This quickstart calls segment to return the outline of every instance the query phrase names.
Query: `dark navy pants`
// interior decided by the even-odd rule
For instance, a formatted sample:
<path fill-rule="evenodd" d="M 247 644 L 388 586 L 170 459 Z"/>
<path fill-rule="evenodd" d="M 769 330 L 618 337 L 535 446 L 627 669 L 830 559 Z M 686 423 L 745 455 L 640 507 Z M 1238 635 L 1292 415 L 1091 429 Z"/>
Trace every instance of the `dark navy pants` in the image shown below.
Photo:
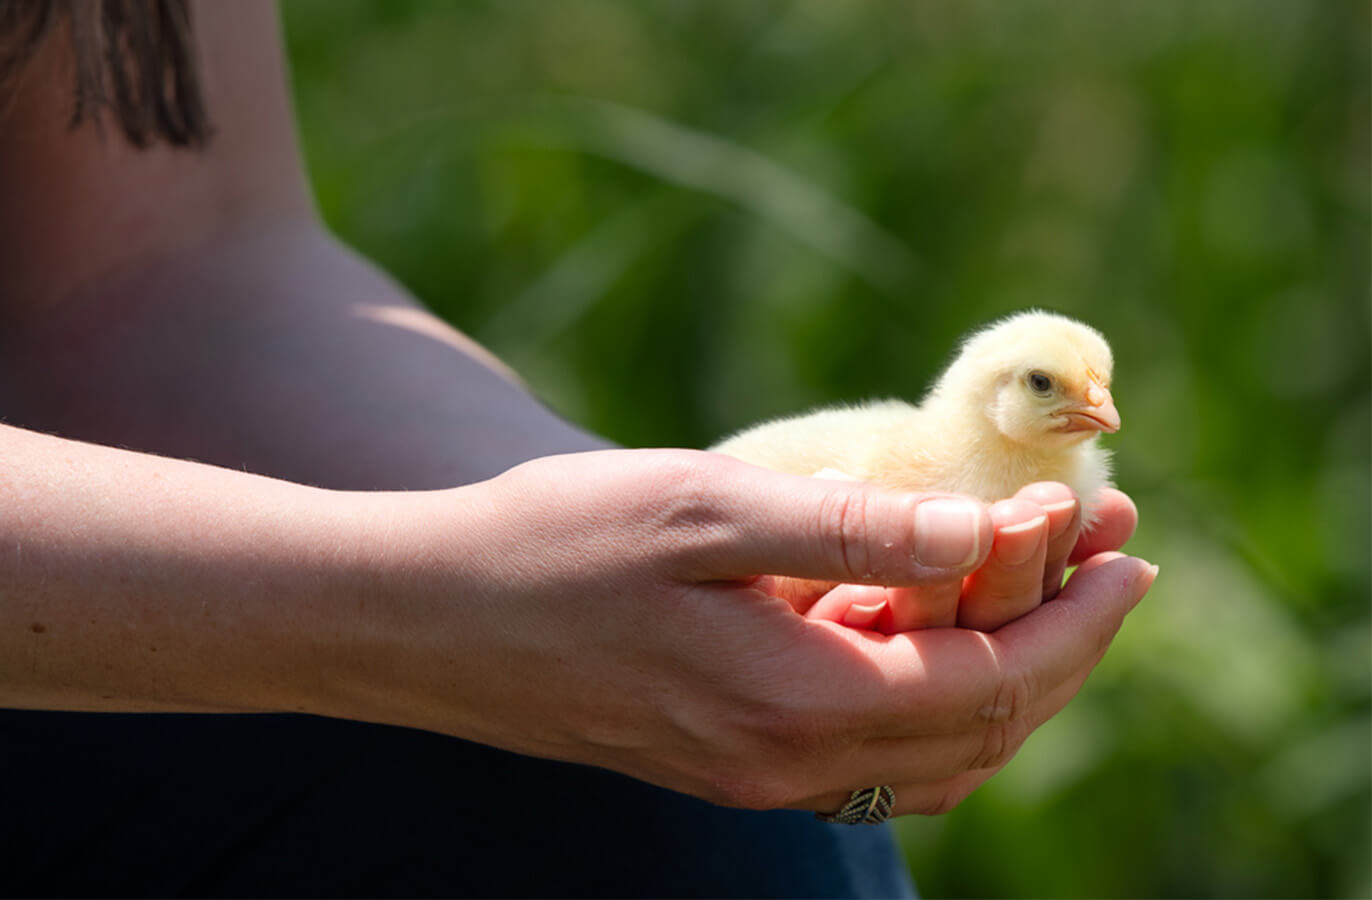
<path fill-rule="evenodd" d="M 888 827 L 825 826 L 806 813 L 727 810 L 602 770 L 529 758 L 425 732 L 295 715 L 127 715 L 0 711 L 0 892 L 7 896 L 501 896 L 901 897 L 912 891 Z"/>

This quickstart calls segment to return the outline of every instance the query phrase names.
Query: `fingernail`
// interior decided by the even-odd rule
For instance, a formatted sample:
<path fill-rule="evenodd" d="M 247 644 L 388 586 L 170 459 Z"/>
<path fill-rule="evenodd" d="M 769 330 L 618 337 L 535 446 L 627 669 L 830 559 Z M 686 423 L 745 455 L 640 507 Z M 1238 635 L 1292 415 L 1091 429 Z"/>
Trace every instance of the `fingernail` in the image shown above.
<path fill-rule="evenodd" d="M 928 566 L 940 568 L 961 568 L 971 565 L 980 555 L 980 523 L 981 509 L 975 504 L 965 500 L 937 499 L 923 502 L 916 507 L 915 522 L 914 556 L 918 562 Z"/>
<path fill-rule="evenodd" d="M 1058 515 L 1049 534 L 1050 540 L 1061 536 L 1070 526 L 1075 519 L 1075 515 Z M 1054 504 L 1043 506 L 1044 510 L 1050 514 L 1050 523 L 1055 514 L 1069 512 L 1078 502 L 1073 499 Z"/>
<path fill-rule="evenodd" d="M 1136 591 L 1134 602 L 1136 605 L 1146 594 L 1153 584 L 1159 571 L 1159 565 L 1153 564 L 1148 567 L 1135 583 Z"/>
<path fill-rule="evenodd" d="M 1048 520 L 1047 516 L 1039 516 L 1026 522 L 998 529 L 995 538 L 995 556 L 1002 563 L 1008 566 L 1017 566 L 1026 562 L 1034 555 L 1040 544 L 1043 530 Z"/>
<path fill-rule="evenodd" d="M 884 600 L 871 605 L 853 604 L 844 612 L 841 623 L 847 626 L 857 628 L 868 628 L 875 623 L 887 605 Z"/>

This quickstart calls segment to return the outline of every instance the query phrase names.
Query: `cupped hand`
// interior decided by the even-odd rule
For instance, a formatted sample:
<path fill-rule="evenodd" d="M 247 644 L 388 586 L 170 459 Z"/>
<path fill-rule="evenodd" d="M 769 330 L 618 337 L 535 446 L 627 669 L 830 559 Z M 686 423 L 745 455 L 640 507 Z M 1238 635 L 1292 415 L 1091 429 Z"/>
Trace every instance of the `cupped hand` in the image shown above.
<path fill-rule="evenodd" d="M 964 579 L 993 553 L 993 516 L 981 505 L 954 498 L 889 492 L 866 485 L 779 475 L 712 454 L 683 451 L 608 451 L 537 459 L 488 482 L 437 494 L 387 495 L 372 502 L 378 582 L 404 585 L 390 601 L 369 607 L 365 633 L 353 637 L 371 649 L 340 661 L 333 702 L 344 714 L 441 731 L 526 753 L 602 766 L 719 803 L 756 808 L 835 809 L 850 790 L 873 784 L 897 785 L 897 813 L 941 811 L 966 795 L 1075 693 L 1153 577 L 1146 562 L 1103 554 L 1082 566 L 1059 597 L 991 634 L 956 627 L 885 635 L 809 618 L 769 590 L 778 576 L 850 584 L 892 585 L 956 599 Z"/>
<path fill-rule="evenodd" d="M 1089 531 L 1082 530 L 1081 504 L 1070 488 L 1058 482 L 1042 482 L 1025 486 L 1015 497 L 992 504 L 988 510 L 994 526 L 992 549 L 984 563 L 966 578 L 957 593 L 937 595 L 920 588 L 821 585 L 800 604 L 808 616 L 890 634 L 922 628 L 953 625 L 991 632 L 1054 598 L 1061 589 L 1065 569 L 1099 553 L 1121 549 L 1137 525 L 1137 510 L 1127 495 L 1109 487 L 1097 499 L 1095 523 Z"/>
<path fill-rule="evenodd" d="M 864 774 L 837 791 L 806 798 L 796 808 L 836 810 L 847 800 L 849 789 L 871 784 L 891 784 L 896 794 L 895 814 L 938 814 L 947 812 L 1006 764 L 1032 732 L 1063 708 L 1079 689 L 1104 654 L 1124 616 L 1150 587 L 1157 570 L 1138 559 L 1115 553 L 1101 553 L 1082 564 L 1053 603 L 1046 604 L 989 634 L 965 628 L 928 629 L 887 636 L 845 628 L 853 642 L 876 641 L 881 650 L 918 669 L 917 688 L 902 687 L 923 697 L 908 711 L 919 726 L 907 726 L 900 734 L 864 745 L 872 750 Z"/>

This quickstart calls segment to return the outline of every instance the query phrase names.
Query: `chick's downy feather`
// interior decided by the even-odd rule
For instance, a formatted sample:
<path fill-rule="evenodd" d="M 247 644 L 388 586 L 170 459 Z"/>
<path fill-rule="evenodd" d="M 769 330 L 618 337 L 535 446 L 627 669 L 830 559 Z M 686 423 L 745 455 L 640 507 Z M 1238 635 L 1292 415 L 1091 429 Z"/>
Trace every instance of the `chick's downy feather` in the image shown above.
<path fill-rule="evenodd" d="M 741 432 L 710 449 L 765 467 L 794 474 L 850 478 L 898 489 L 965 493 L 989 502 L 1011 496 L 1024 485 L 1038 481 L 1060 481 L 1072 487 L 1081 499 L 1088 525 L 1101 487 L 1109 485 L 1109 452 L 1097 444 L 1099 433 L 1116 431 L 1121 423 L 1110 392 L 1113 361 L 1109 345 L 1095 329 L 1057 314 L 1031 311 L 1005 318 L 970 336 L 918 408 L 897 399 L 826 409 L 767 422 Z"/>

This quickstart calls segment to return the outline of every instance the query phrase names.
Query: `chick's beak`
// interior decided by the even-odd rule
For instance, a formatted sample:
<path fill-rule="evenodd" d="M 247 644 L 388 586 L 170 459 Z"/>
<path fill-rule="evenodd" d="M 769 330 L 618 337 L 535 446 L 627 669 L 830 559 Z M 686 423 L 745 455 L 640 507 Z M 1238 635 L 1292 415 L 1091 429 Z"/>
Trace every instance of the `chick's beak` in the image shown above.
<path fill-rule="evenodd" d="M 1093 380 L 1087 389 L 1083 403 L 1070 407 L 1063 412 L 1067 421 L 1064 431 L 1099 431 L 1109 433 L 1117 432 L 1121 425 L 1121 419 L 1109 390 Z"/>

